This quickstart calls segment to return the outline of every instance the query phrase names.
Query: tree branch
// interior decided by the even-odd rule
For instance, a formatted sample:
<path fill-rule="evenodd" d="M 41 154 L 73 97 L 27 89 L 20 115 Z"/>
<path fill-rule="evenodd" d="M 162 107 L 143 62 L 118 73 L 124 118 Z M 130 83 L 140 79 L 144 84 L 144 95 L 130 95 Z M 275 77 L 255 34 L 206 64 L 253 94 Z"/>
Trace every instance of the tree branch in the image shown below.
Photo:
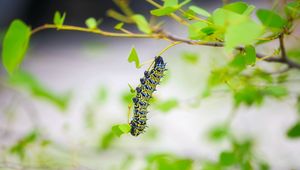
<path fill-rule="evenodd" d="M 75 31 L 87 32 L 105 36 L 116 37 L 137 38 L 147 38 L 162 39 L 174 42 L 180 42 L 192 45 L 198 45 L 216 47 L 224 47 L 224 43 L 220 42 L 211 42 L 201 41 L 186 39 L 174 36 L 166 32 L 162 31 L 157 31 L 151 34 L 129 33 L 131 34 L 125 33 L 111 32 L 105 31 L 101 29 L 92 29 L 75 26 L 67 25 L 58 26 L 53 24 L 46 24 L 32 30 L 31 35 L 43 30 L 50 29 L 64 30 Z M 285 51 L 283 40 L 283 35 L 280 35 L 279 37 L 281 53 L 281 56 L 276 56 L 265 58 L 264 59 L 265 55 L 257 53 L 256 56 L 258 58 L 263 59 L 263 61 L 280 63 L 285 64 L 290 68 L 293 68 L 300 69 L 300 64 L 293 61 L 288 58 Z M 235 49 L 240 51 L 244 51 L 246 49 L 243 47 L 236 47 Z"/>

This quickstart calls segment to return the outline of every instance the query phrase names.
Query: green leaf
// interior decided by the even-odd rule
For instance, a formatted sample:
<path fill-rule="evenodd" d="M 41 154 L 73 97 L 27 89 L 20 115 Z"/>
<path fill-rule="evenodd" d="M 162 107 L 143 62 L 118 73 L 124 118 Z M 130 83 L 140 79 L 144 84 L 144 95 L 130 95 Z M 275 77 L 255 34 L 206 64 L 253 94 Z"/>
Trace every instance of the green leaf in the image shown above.
<path fill-rule="evenodd" d="M 197 64 L 197 63 L 199 59 L 199 58 L 198 54 L 190 52 L 184 52 L 181 56 L 181 57 L 186 63 L 193 64 Z"/>
<path fill-rule="evenodd" d="M 300 94 L 297 98 L 296 107 L 297 111 L 300 117 Z"/>
<path fill-rule="evenodd" d="M 161 111 L 164 112 L 168 112 L 177 107 L 178 107 L 179 104 L 177 100 L 175 99 L 169 99 L 169 100 L 157 102 L 155 106 L 156 109 Z"/>
<path fill-rule="evenodd" d="M 262 35 L 263 31 L 263 27 L 255 22 L 251 20 L 246 20 L 242 22 L 241 22 L 238 24 L 233 24 L 228 27 L 226 32 L 225 35 L 225 49 L 229 51 L 233 49 L 235 47 L 241 45 L 245 45 L 252 44 Z"/>
<path fill-rule="evenodd" d="M 259 19 L 262 23 L 264 25 L 267 27 L 277 28 L 281 29 L 286 26 L 287 22 L 287 20 L 283 19 L 281 16 L 270 10 L 264 9 L 261 9 L 257 10 L 256 14 Z"/>
<path fill-rule="evenodd" d="M 121 97 L 122 103 L 127 106 L 128 106 L 128 104 L 132 103 L 132 98 L 133 98 L 135 94 L 128 91 L 127 91 L 123 93 Z"/>
<path fill-rule="evenodd" d="M 254 65 L 256 61 L 256 52 L 254 47 L 250 45 L 247 45 L 245 48 L 245 52 L 246 64 L 249 65 Z"/>
<path fill-rule="evenodd" d="M 173 7 L 167 6 L 169 7 L 163 7 L 158 9 L 152 10 L 150 12 L 152 15 L 157 16 L 163 16 L 168 15 L 174 12 L 179 8 L 177 7 Z"/>
<path fill-rule="evenodd" d="M 204 9 L 197 6 L 191 5 L 193 6 L 191 6 L 188 8 L 199 15 L 206 17 L 210 17 L 212 15 Z"/>
<path fill-rule="evenodd" d="M 110 129 L 110 131 L 106 133 L 100 138 L 99 143 L 99 149 L 108 149 L 113 143 L 116 138 L 116 136 Z"/>
<path fill-rule="evenodd" d="M 112 128 L 113 133 L 119 137 L 123 134 L 125 134 L 129 133 L 131 128 L 129 124 L 117 124 L 119 125 L 114 125 Z"/>
<path fill-rule="evenodd" d="M 218 126 L 217 126 L 211 129 L 208 134 L 209 139 L 213 140 L 214 141 L 219 141 L 225 138 L 228 134 L 228 130 L 226 126 L 224 125 L 220 125 Z"/>
<path fill-rule="evenodd" d="M 228 4 L 222 7 L 225 9 L 239 14 L 243 14 L 248 8 L 248 4 L 247 4 L 244 2 L 235 2 L 233 3 Z"/>
<path fill-rule="evenodd" d="M 114 28 L 117 30 L 119 30 L 123 28 L 124 23 L 122 22 L 119 23 L 114 26 Z"/>
<path fill-rule="evenodd" d="M 269 86 L 267 87 L 263 90 L 263 91 L 265 95 L 271 96 L 277 98 L 283 97 L 288 95 L 288 92 L 286 88 L 282 86 Z"/>
<path fill-rule="evenodd" d="M 249 17 L 242 15 L 239 14 L 225 9 L 219 8 L 215 10 L 212 15 L 212 19 L 213 23 L 217 26 L 224 27 L 224 30 L 229 25 L 236 24 L 236 25 L 246 20 L 249 20 Z"/>
<path fill-rule="evenodd" d="M 91 29 L 96 29 L 98 25 L 98 23 L 95 18 L 89 17 L 91 18 L 86 19 L 85 23 L 88 28 Z"/>
<path fill-rule="evenodd" d="M 12 75 L 9 79 L 9 83 L 11 83 L 11 84 L 25 89 L 31 93 L 31 95 L 44 99 L 54 104 L 61 109 L 64 110 L 67 108 L 70 98 L 70 94 L 68 93 L 64 95 L 59 95 L 55 93 L 48 89 L 44 86 L 34 77 L 30 74 L 25 72 L 16 72 L 16 73 Z"/>
<path fill-rule="evenodd" d="M 136 23 L 139 30 L 147 34 L 150 34 L 152 32 L 149 24 L 143 15 L 137 14 L 132 16 L 131 15 L 132 20 Z"/>
<path fill-rule="evenodd" d="M 163 0 L 164 2 L 164 7 L 173 6 L 177 6 L 178 4 L 178 0 Z"/>
<path fill-rule="evenodd" d="M 197 64 L 199 60 L 199 56 L 195 53 L 190 52 L 186 52 L 182 54 L 181 57 L 183 60 L 184 61 L 190 64 Z"/>
<path fill-rule="evenodd" d="M 39 136 L 39 133 L 37 131 L 33 131 L 29 133 L 24 136 L 15 143 L 17 144 L 15 144 L 10 148 L 10 152 L 19 156 L 21 158 L 19 159 L 24 159 L 26 154 L 26 150 L 28 146 L 29 145 L 35 142 Z"/>
<path fill-rule="evenodd" d="M 203 31 L 202 33 L 202 29 L 206 27 L 207 25 L 206 23 L 202 22 L 196 22 L 194 23 L 189 25 L 189 31 L 188 29 L 189 34 L 189 38 L 196 40 L 201 39 L 202 39 L 207 36 Z"/>
<path fill-rule="evenodd" d="M 297 2 L 297 1 L 293 2 L 289 2 L 288 4 L 286 4 L 285 8 L 285 12 L 287 16 L 293 19 L 299 18 L 300 16 L 300 1 Z"/>
<path fill-rule="evenodd" d="M 62 16 L 61 13 L 58 11 L 56 11 L 54 16 L 53 23 L 57 26 L 61 26 L 64 24 L 65 16 L 66 18 L 66 13 L 64 12 Z"/>
<path fill-rule="evenodd" d="M 221 165 L 225 166 L 229 166 L 234 165 L 237 161 L 237 159 L 234 153 L 235 152 L 228 151 L 224 151 L 220 153 L 219 157 L 219 161 Z"/>
<path fill-rule="evenodd" d="M 136 68 L 140 68 L 141 67 L 140 64 L 139 58 L 137 53 L 134 47 L 133 46 L 129 55 L 128 60 L 129 63 L 134 62 L 136 67 Z"/>
<path fill-rule="evenodd" d="M 3 43 L 2 56 L 2 60 L 4 67 L 5 68 L 7 72 L 11 74 L 17 70 L 19 66 L 22 62 L 24 58 L 24 56 L 27 50 L 30 39 L 31 29 L 24 23 L 20 20 L 14 20 L 9 27 L 4 37 Z"/>
<path fill-rule="evenodd" d="M 103 103 L 107 100 L 108 96 L 108 90 L 105 86 L 101 86 L 98 90 L 96 98 L 98 102 Z"/>
<path fill-rule="evenodd" d="M 250 85 L 249 85 L 240 90 L 235 92 L 234 94 L 234 98 L 235 104 L 236 106 L 240 106 L 242 104 L 246 104 L 248 106 L 252 106 L 254 104 L 260 105 L 263 101 L 263 96 L 262 92 L 258 89 Z"/>
<path fill-rule="evenodd" d="M 300 136 L 300 121 L 296 123 L 291 127 L 290 128 L 287 132 L 287 136 L 290 138 L 299 138 Z"/>

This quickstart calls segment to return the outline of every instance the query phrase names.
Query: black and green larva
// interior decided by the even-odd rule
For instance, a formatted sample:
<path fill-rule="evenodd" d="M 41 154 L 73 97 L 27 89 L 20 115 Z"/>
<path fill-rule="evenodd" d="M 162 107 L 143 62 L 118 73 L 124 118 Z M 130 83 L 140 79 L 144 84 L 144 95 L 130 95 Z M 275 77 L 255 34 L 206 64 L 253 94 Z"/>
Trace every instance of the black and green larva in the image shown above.
<path fill-rule="evenodd" d="M 149 105 L 149 101 L 152 97 L 153 92 L 156 91 L 156 86 L 159 84 L 164 72 L 166 69 L 166 64 L 161 56 L 157 56 L 159 57 L 155 57 L 154 64 L 153 68 L 149 71 L 145 71 L 144 73 L 144 77 L 140 79 L 140 84 L 136 89 L 136 96 L 132 99 L 134 104 L 134 107 L 133 116 L 130 123 L 131 129 L 130 133 L 134 136 L 138 136 L 139 134 L 143 133 L 146 127 L 147 116 L 148 110 L 147 112 L 147 108 Z"/>

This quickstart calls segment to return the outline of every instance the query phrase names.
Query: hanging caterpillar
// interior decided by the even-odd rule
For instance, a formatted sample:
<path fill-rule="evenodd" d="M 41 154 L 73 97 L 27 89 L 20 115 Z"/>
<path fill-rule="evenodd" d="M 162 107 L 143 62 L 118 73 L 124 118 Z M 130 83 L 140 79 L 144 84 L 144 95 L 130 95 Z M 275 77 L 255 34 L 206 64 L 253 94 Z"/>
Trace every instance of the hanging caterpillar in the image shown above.
<path fill-rule="evenodd" d="M 147 112 L 147 108 L 149 105 L 149 101 L 152 97 L 153 92 L 156 91 L 156 86 L 159 84 L 164 72 L 167 69 L 165 68 L 166 64 L 161 56 L 157 56 L 159 57 L 155 57 L 154 64 L 153 68 L 149 71 L 145 71 L 144 73 L 144 77 L 140 79 L 140 84 L 136 89 L 136 96 L 132 99 L 134 104 L 133 118 L 132 118 L 130 123 L 131 129 L 130 133 L 134 136 L 138 136 L 139 134 L 143 133 L 146 127 L 147 116 L 148 110 Z"/>

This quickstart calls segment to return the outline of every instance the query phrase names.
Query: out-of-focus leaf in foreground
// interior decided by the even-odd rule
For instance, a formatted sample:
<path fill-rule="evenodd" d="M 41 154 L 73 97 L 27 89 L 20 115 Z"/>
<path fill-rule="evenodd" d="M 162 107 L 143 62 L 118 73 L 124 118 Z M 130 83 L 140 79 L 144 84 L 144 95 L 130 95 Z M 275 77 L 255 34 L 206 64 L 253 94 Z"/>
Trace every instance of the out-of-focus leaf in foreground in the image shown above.
<path fill-rule="evenodd" d="M 43 85 L 32 75 L 26 72 L 21 72 L 21 71 L 14 74 L 10 77 L 8 81 L 13 85 L 24 89 L 31 93 L 31 95 L 44 99 L 54 104 L 61 109 L 64 110 L 68 107 L 68 105 L 70 98 L 70 93 L 69 93 L 62 95 L 56 93 L 47 88 Z"/>
<path fill-rule="evenodd" d="M 4 67 L 8 73 L 12 74 L 16 70 L 17 70 L 19 66 L 22 62 L 26 52 L 30 39 L 31 29 L 25 23 L 20 20 L 14 20 L 9 27 L 4 37 L 3 43 L 2 56 L 2 60 Z"/>

